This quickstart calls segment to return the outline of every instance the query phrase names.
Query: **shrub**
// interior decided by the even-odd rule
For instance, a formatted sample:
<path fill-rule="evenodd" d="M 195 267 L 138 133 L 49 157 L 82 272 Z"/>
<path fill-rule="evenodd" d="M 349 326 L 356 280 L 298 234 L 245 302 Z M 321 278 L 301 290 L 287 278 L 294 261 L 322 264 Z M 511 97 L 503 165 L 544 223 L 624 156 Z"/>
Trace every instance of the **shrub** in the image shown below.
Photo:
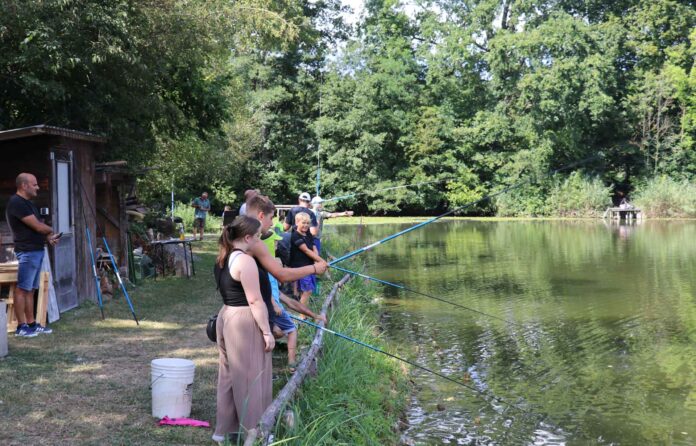
<path fill-rule="evenodd" d="M 193 230 L 194 213 L 195 209 L 189 204 L 185 204 L 178 201 L 175 205 L 174 215 L 178 217 L 182 218 L 185 230 L 189 232 Z M 222 218 L 209 212 L 206 221 L 206 232 L 214 232 L 218 231 L 222 224 Z"/>
<path fill-rule="evenodd" d="M 599 178 L 590 178 L 576 171 L 572 173 L 563 181 L 557 181 L 552 186 L 546 201 L 548 214 L 563 217 L 595 217 L 599 215 L 608 207 L 612 205 L 611 196 L 611 186 L 605 186 Z"/>
<path fill-rule="evenodd" d="M 678 181 L 667 177 L 661 176 L 649 180 L 644 184 L 637 186 L 634 196 L 634 204 L 642 210 L 646 216 L 653 217 L 696 217 L 696 185 L 686 180 Z"/>

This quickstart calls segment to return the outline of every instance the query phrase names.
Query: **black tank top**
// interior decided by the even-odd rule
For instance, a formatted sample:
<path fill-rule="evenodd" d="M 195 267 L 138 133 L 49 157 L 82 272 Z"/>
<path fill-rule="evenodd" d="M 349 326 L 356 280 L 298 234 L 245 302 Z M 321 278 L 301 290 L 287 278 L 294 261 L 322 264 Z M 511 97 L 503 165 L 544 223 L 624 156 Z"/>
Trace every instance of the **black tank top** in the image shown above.
<path fill-rule="evenodd" d="M 217 263 L 215 264 L 214 273 L 219 290 L 225 305 L 236 307 L 244 306 L 248 306 L 248 302 L 244 290 L 240 281 L 234 280 L 229 272 L 229 254 L 225 260 L 223 269 Z M 261 295 L 269 313 L 273 310 L 271 301 L 272 299 L 272 292 L 270 282 L 267 271 L 263 268 L 259 262 L 255 258 L 259 276 L 259 282 Z M 243 252 L 235 248 L 230 255 L 236 251 Z"/>

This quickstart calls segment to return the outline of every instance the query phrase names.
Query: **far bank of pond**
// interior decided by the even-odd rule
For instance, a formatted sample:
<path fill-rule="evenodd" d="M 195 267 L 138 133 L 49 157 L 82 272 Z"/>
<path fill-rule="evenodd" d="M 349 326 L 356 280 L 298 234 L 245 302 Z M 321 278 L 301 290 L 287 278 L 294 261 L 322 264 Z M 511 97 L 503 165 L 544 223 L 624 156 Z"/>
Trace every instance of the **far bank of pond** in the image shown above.
<path fill-rule="evenodd" d="M 696 444 L 696 288 L 696 220 L 647 220 L 638 225 L 616 225 L 597 220 L 478 219 L 460 218 L 436 222 L 390 241 L 358 256 L 365 265 L 364 273 L 452 301 L 512 323 L 383 286 L 383 335 L 393 348 L 446 375 L 466 381 L 477 388 L 528 409 L 525 413 L 485 401 L 476 393 L 420 371 L 413 372 L 417 390 L 407 415 L 411 427 L 405 433 L 419 443 L 572 444 Z M 327 236 L 343 240 L 348 246 L 336 256 L 376 241 L 426 219 L 378 219 L 379 225 L 365 218 L 362 224 L 330 225 L 326 229 Z"/>

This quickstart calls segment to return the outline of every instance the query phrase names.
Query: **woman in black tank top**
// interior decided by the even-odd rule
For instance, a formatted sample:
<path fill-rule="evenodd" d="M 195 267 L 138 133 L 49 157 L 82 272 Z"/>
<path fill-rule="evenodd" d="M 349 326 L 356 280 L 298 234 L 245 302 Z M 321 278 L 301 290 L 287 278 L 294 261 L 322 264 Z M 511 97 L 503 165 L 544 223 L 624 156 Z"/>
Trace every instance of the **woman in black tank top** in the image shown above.
<path fill-rule="evenodd" d="M 217 341 L 220 361 L 218 378 L 216 430 L 212 438 L 216 441 L 224 441 L 226 435 L 241 433 L 256 426 L 261 416 L 272 400 L 272 383 L 271 352 L 275 343 L 269 324 L 267 305 L 271 305 L 271 290 L 267 273 L 246 251 L 259 242 L 260 221 L 241 215 L 224 229 L 219 242 L 220 247 L 215 269 L 215 276 L 224 304 L 218 315 L 217 324 Z"/>

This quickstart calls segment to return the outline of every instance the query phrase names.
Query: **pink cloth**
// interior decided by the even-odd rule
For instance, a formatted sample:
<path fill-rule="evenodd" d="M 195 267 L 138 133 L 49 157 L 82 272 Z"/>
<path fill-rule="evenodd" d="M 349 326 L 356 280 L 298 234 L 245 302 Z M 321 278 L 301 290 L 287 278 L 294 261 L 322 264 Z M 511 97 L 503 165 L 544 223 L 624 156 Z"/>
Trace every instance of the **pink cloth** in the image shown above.
<path fill-rule="evenodd" d="M 181 418 L 171 419 L 166 416 L 160 420 L 159 424 L 160 426 L 167 425 L 184 426 L 201 427 L 205 427 L 207 428 L 211 426 L 208 422 L 196 420 L 188 418 Z"/>

